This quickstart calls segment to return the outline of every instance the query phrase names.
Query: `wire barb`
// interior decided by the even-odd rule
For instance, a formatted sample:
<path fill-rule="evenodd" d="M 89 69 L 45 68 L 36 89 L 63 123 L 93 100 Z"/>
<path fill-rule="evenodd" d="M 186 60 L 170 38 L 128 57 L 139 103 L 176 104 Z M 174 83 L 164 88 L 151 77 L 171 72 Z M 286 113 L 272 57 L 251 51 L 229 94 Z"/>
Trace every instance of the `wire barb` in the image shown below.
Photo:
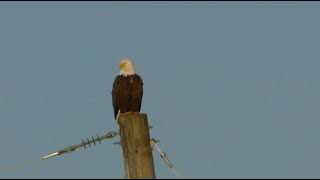
<path fill-rule="evenodd" d="M 95 147 L 97 143 L 95 142 L 99 142 L 99 144 L 101 144 L 103 140 L 110 139 L 120 135 L 119 132 L 115 132 L 113 131 L 101 136 L 96 135 L 96 138 L 93 137 L 93 135 L 90 141 L 89 138 L 86 138 L 86 142 L 83 138 L 82 141 L 82 143 L 70 146 L 61 150 L 55 152 L 42 157 L 41 159 L 43 160 L 48 159 L 53 157 L 62 155 L 67 153 L 72 152 L 79 149 L 83 147 L 86 149 L 87 149 L 87 144 L 90 148 L 92 147 L 91 144 L 94 144 Z M 170 169 L 174 175 L 180 178 L 183 178 L 175 169 L 172 163 L 168 157 L 167 157 L 166 153 L 162 151 L 158 145 L 156 144 L 160 142 L 160 141 L 154 138 L 153 137 L 150 141 L 151 148 L 153 151 L 154 147 L 160 154 L 160 156 L 165 163 Z M 112 144 L 118 145 L 122 145 L 120 140 L 119 142 L 115 142 Z M 151 129 L 154 127 L 150 126 L 149 125 L 149 129 Z"/>
<path fill-rule="evenodd" d="M 157 143 L 160 141 L 153 138 L 152 140 L 151 138 L 151 146 L 153 148 L 151 149 L 156 148 L 156 150 L 160 153 L 160 157 L 162 158 L 169 168 L 173 168 L 173 164 L 172 163 L 167 156 L 166 153 L 161 150 L 157 144 Z"/>
<path fill-rule="evenodd" d="M 168 157 L 167 156 L 165 152 L 163 152 L 157 144 L 157 143 L 161 141 L 155 139 L 154 137 L 153 140 L 152 138 L 150 142 L 151 144 L 151 148 L 153 149 L 155 148 L 160 154 L 160 156 L 162 159 L 166 164 L 174 175 L 178 178 L 185 179 L 182 175 L 181 176 L 174 167 L 172 163 Z"/>
<path fill-rule="evenodd" d="M 82 139 L 82 143 L 70 146 L 61 150 L 55 152 L 48 155 L 44 156 L 41 158 L 42 160 L 51 158 L 56 156 L 65 154 L 66 153 L 72 152 L 83 147 L 86 149 L 87 149 L 87 145 L 91 148 L 92 148 L 91 144 L 94 144 L 96 146 L 97 143 L 95 142 L 99 142 L 100 145 L 103 140 L 110 139 L 115 137 L 120 134 L 116 132 L 110 132 L 104 135 L 100 136 L 97 135 L 97 136 L 95 139 L 92 135 L 92 139 L 90 141 L 89 138 L 86 138 L 86 140 Z"/>

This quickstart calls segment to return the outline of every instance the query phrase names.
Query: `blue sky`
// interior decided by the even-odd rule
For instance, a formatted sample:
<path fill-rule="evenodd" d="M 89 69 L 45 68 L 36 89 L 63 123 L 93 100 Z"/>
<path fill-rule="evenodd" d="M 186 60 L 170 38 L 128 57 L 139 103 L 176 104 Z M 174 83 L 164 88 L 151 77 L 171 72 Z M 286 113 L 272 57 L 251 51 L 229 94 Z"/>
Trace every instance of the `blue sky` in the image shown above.
<path fill-rule="evenodd" d="M 159 139 L 161 148 L 165 151 L 181 174 L 187 178 L 320 178 L 319 110 L 320 24 L 320 4 L 316 2 L 0 2 L 0 136 L 1 148 L 0 178 L 123 178 L 124 171 L 121 147 L 111 144 L 117 140 L 110 141 L 89 150 L 83 150 L 45 161 L 37 160 L 43 155 L 79 142 L 84 138 L 116 130 L 111 101 L 111 91 L 113 80 L 118 73 L 117 64 L 121 58 L 130 57 L 135 63 L 137 72 L 142 76 L 145 84 L 142 111 L 148 114 L 149 124 L 153 126 L 151 136 Z M 176 178 L 161 160 L 158 153 L 153 152 L 157 178 Z"/>

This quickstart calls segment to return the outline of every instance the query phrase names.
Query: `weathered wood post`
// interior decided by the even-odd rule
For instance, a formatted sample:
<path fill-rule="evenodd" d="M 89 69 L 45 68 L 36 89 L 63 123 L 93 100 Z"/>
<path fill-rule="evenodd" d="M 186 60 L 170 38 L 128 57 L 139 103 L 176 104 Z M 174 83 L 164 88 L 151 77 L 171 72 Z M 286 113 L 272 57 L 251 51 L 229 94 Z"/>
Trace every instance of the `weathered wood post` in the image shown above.
<path fill-rule="evenodd" d="M 147 114 L 139 113 L 124 113 L 119 115 L 118 120 L 119 125 L 120 129 L 120 133 L 124 159 L 125 167 L 125 179 L 155 179 L 155 174 L 154 165 L 151 147 L 150 142 L 149 128 L 148 123 Z"/>

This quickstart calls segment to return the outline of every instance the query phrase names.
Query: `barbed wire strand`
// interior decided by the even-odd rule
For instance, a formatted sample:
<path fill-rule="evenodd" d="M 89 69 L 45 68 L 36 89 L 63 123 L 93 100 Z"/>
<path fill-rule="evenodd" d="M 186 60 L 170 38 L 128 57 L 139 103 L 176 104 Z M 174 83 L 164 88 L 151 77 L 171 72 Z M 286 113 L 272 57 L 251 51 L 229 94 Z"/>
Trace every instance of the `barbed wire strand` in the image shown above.
<path fill-rule="evenodd" d="M 151 139 L 151 145 L 152 149 L 155 148 L 160 154 L 160 156 L 170 170 L 176 177 L 177 178 L 181 179 L 185 179 L 186 178 L 182 176 L 176 169 L 173 165 L 173 164 L 168 157 L 165 152 L 161 150 L 159 146 L 156 144 L 160 141 L 153 139 Z"/>

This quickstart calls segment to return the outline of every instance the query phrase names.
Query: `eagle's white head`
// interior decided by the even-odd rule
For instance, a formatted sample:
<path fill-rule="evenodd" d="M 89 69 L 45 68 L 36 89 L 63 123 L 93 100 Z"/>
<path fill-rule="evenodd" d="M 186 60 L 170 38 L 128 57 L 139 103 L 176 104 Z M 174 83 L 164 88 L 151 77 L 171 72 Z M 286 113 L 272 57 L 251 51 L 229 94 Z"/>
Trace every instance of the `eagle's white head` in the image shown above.
<path fill-rule="evenodd" d="M 126 59 L 122 59 L 119 64 L 120 74 L 121 75 L 127 76 L 128 75 L 134 75 L 135 73 L 133 62 L 129 59 L 125 58 Z"/>

